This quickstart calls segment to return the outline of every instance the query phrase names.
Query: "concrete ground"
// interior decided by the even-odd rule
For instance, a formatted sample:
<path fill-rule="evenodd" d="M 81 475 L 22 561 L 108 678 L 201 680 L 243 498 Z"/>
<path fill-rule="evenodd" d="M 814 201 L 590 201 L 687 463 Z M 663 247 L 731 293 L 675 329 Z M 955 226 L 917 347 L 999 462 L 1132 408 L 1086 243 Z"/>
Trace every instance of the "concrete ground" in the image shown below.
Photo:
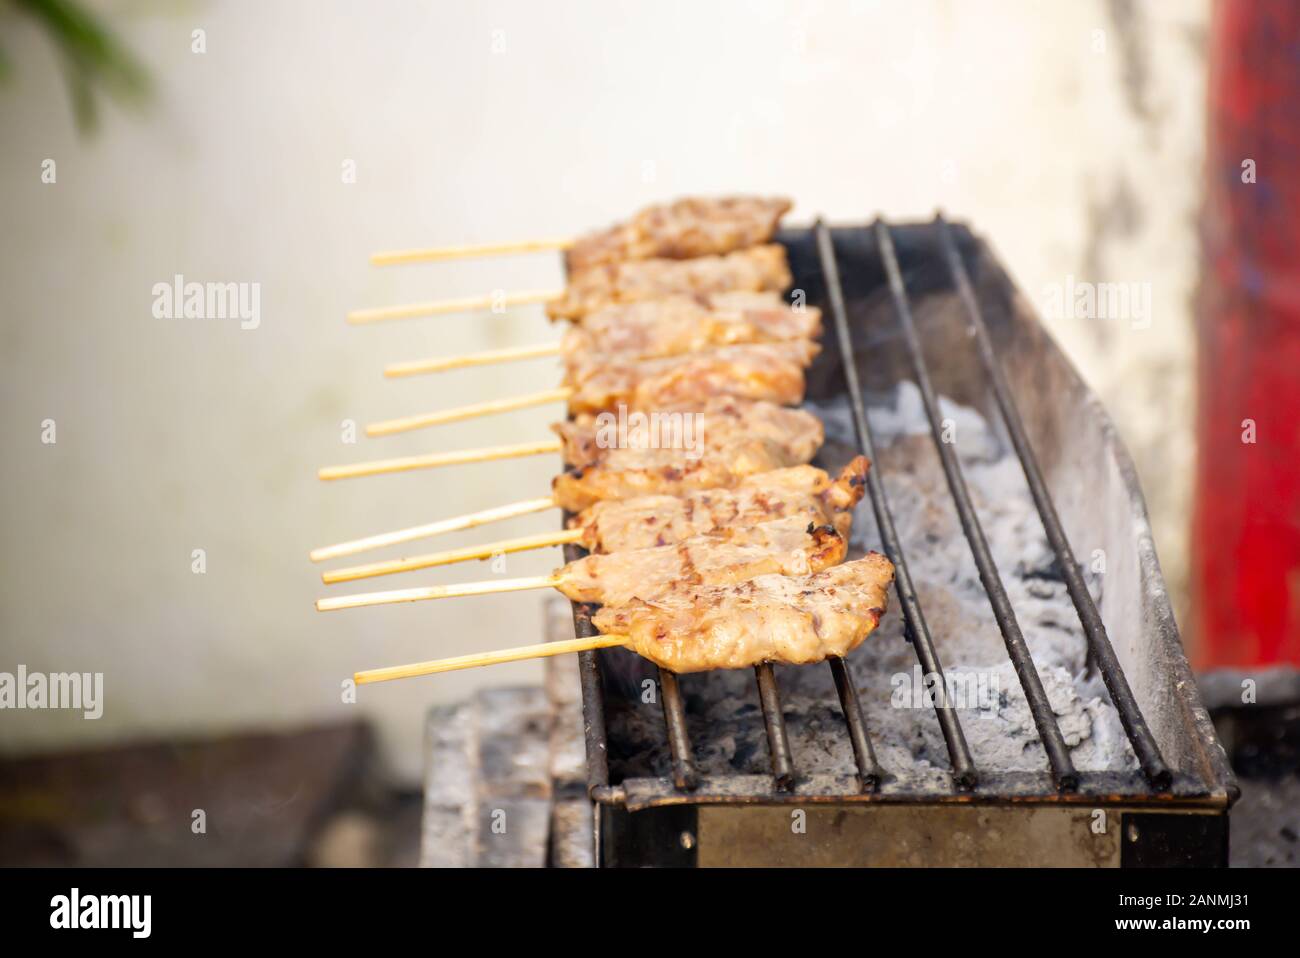
<path fill-rule="evenodd" d="M 253 734 L 179 743 L 153 744 L 0 761 L 0 866 L 375 866 L 415 864 L 417 858 L 421 797 L 384 787 L 384 776 L 376 766 L 373 734 L 360 723 L 310 728 L 289 734 Z"/>

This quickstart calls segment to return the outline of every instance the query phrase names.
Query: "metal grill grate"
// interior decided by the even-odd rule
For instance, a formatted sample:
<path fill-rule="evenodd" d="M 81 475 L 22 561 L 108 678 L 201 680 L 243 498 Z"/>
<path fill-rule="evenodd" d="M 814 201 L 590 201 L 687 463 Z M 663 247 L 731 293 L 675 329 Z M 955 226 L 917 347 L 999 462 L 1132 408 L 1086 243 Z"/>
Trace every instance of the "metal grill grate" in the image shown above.
<path fill-rule="evenodd" d="M 917 330 L 891 227 L 879 220 L 868 230 L 851 230 L 855 243 L 870 238 L 888 289 L 899 334 L 924 405 L 952 501 L 1047 756 L 1047 776 L 1029 777 L 1051 783 L 1047 789 L 992 769 L 978 771 L 954 709 L 937 694 L 933 707 L 949 753 L 951 784 L 945 795 L 918 786 L 917 795 L 958 800 L 962 794 L 1064 800 L 1080 790 L 1080 775 L 1075 769 L 977 516 L 954 448 L 943 440 L 939 403 Z M 948 224 L 939 216 L 927 230 L 931 258 L 945 267 L 948 290 L 959 299 L 979 362 L 1020 463 L 1045 532 L 1087 638 L 1091 655 L 1103 679 L 1143 773 L 1145 786 L 1128 773 L 1091 773 L 1094 784 L 1087 792 L 1127 798 L 1169 791 L 1175 782 L 1112 648 L 1098 609 L 1086 587 L 996 353 L 961 252 Z M 884 551 L 896 567 L 895 589 L 907 637 L 926 676 L 945 674 L 906 559 L 884 489 L 856 365 L 833 231 L 819 221 L 811 230 L 827 308 L 834 325 L 858 446 L 872 462 L 866 487 Z M 730 791 L 712 779 L 705 784 L 695 766 L 682 693 L 676 676 L 660 670 L 660 690 L 673 775 L 657 794 L 665 803 L 755 801 L 754 789 Z M 620 805 L 627 799 L 621 784 L 611 785 L 601 661 L 602 651 L 580 654 L 590 793 L 597 804 Z M 807 798 L 787 736 L 776 674 L 770 664 L 755 668 L 758 699 L 767 733 L 771 771 L 770 787 L 756 797 L 777 800 L 796 791 Z M 849 669 L 841 659 L 828 661 L 856 766 L 853 771 L 862 799 L 879 794 L 888 778 L 879 764 Z M 594 634 L 588 607 L 574 604 L 575 630 L 580 637 Z M 1210 788 L 1204 780 L 1222 775 L 1216 766 L 1191 785 L 1183 775 L 1184 795 L 1205 795 Z M 569 545 L 565 560 L 580 558 L 583 550 Z"/>

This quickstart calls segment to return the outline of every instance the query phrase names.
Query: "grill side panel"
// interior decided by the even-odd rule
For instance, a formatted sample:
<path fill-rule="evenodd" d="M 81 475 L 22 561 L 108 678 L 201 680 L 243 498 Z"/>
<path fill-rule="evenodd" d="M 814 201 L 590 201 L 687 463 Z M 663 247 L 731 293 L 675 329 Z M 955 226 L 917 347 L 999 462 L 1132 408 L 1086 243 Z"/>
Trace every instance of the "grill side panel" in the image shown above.
<path fill-rule="evenodd" d="M 1144 499 L 1133 463 L 1108 413 L 1040 323 L 1029 301 L 1015 289 L 987 246 L 981 243 L 972 262 L 976 293 L 1069 540 L 1080 563 L 1105 561 L 1100 610 L 1120 663 L 1166 760 L 1175 772 L 1200 779 L 1215 795 L 1234 801 L 1238 790 L 1227 758 L 1202 703 L 1184 651 L 1159 564 Z"/>

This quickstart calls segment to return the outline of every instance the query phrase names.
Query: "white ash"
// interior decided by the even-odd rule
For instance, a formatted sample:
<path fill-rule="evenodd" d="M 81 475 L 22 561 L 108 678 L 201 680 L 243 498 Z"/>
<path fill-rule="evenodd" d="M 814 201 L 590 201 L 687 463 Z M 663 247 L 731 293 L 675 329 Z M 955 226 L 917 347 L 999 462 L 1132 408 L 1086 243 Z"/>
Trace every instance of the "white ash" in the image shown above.
<path fill-rule="evenodd" d="M 889 403 L 869 409 L 879 471 L 913 582 L 945 673 L 969 675 L 994 693 L 957 705 L 960 722 L 979 770 L 1007 772 L 1047 770 L 1047 759 L 963 533 L 916 386 L 904 382 Z M 1076 767 L 1081 770 L 1129 770 L 1137 767 L 1116 712 L 1090 659 L 1078 616 L 1060 577 L 1017 458 L 978 412 L 941 399 L 943 417 L 951 421 L 968 488 L 1021 629 Z M 895 683 L 919 675 L 916 653 L 903 637 L 903 618 L 893 593 L 878 630 L 849 657 L 878 761 L 891 773 L 918 767 L 949 768 L 948 754 L 934 711 L 929 705 L 895 707 Z M 682 676 L 695 760 L 703 774 L 765 774 L 771 767 L 753 672 L 743 669 Z M 778 679 L 792 752 L 799 773 L 844 773 L 855 765 L 828 666 L 779 667 Z M 661 707 L 642 701 L 642 671 L 630 653 L 608 682 L 612 769 L 616 778 L 670 774 Z M 847 400 L 807 405 L 824 421 L 828 440 L 824 466 L 837 467 L 855 447 Z M 852 542 L 855 556 L 868 549 L 883 550 L 868 496 L 856 512 Z M 1088 581 L 1096 596 L 1101 583 L 1091 575 Z"/>

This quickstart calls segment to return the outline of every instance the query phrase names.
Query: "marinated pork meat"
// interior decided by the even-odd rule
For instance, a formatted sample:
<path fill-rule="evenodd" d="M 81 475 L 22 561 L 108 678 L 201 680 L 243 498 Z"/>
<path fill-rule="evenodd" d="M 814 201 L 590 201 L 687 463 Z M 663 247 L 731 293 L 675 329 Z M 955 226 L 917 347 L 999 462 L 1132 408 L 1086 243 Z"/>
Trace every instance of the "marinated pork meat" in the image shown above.
<path fill-rule="evenodd" d="M 850 653 L 875 629 L 886 608 L 888 590 L 895 576 L 892 564 L 881 554 L 871 553 L 861 559 L 837 565 L 811 575 L 763 575 L 735 585 L 685 587 L 657 597 L 599 609 L 591 621 L 603 633 L 628 637 L 628 646 L 651 662 L 677 673 L 749 667 L 766 662 L 807 664 Z"/>
<path fill-rule="evenodd" d="M 862 497 L 869 465 L 864 456 L 853 459 L 834 480 L 824 471 L 807 464 L 748 477 L 733 489 L 708 489 L 679 498 L 663 495 L 597 502 L 570 520 L 570 527 L 583 530 L 582 546 L 591 552 L 612 553 L 672 544 L 697 535 L 736 536 L 754 524 L 783 518 L 819 525 L 830 524 L 847 540 L 855 507 Z"/>
<path fill-rule="evenodd" d="M 821 332 L 821 313 L 816 307 L 791 308 L 775 293 L 719 294 L 702 302 L 687 295 L 609 306 L 590 314 L 566 331 L 560 345 L 566 366 L 572 368 L 593 356 L 616 353 L 635 358 L 655 358 L 679 355 L 719 346 L 818 338 Z"/>
<path fill-rule="evenodd" d="M 785 466 L 807 463 L 818 452 L 825 434 L 821 422 L 809 412 L 760 401 L 747 401 L 719 395 L 697 405 L 665 408 L 655 412 L 630 412 L 622 416 L 583 414 L 551 426 L 564 441 L 564 461 L 572 467 L 591 466 L 624 447 L 628 451 L 664 451 L 684 460 L 712 448 L 721 449 L 743 440 L 756 439 L 782 447 L 793 460 Z"/>
<path fill-rule="evenodd" d="M 822 423 L 810 413 L 769 403 L 716 397 L 693 409 L 622 415 L 582 416 L 552 426 L 564 441 L 565 460 L 573 467 L 553 480 L 553 496 L 560 507 L 576 513 L 600 500 L 633 498 L 653 494 L 682 495 L 709 488 L 733 488 L 748 476 L 808 463 L 820 448 L 824 437 Z"/>
<path fill-rule="evenodd" d="M 791 285 L 792 279 L 784 247 L 776 244 L 752 247 L 722 256 L 706 256 L 694 259 L 652 259 L 604 264 L 573 271 L 563 296 L 547 305 L 547 313 L 554 319 L 567 318 L 577 320 L 605 306 L 663 298 L 672 295 L 704 297 L 726 292 L 782 292 Z"/>
<path fill-rule="evenodd" d="M 557 589 L 574 601 L 620 606 L 637 599 L 652 600 L 673 591 L 696 586 L 733 584 L 768 574 L 806 576 L 843 561 L 848 543 L 832 526 L 802 525 L 800 520 L 787 519 L 757 524 L 728 540 L 707 536 L 692 537 L 672 545 L 620 553 L 591 555 L 567 564 L 559 571 Z"/>
<path fill-rule="evenodd" d="M 721 254 L 767 242 L 773 237 L 780 219 L 791 207 L 791 200 L 775 197 L 734 196 L 715 198 L 684 198 L 670 204 L 654 205 L 639 212 L 630 220 L 581 238 L 567 253 L 566 262 L 570 271 L 604 264 L 654 258 L 682 259 Z"/>
<path fill-rule="evenodd" d="M 569 400 L 569 409 L 576 413 L 593 413 L 625 407 L 642 411 L 699 404 L 714 396 L 731 396 L 747 400 L 762 400 L 788 406 L 802 402 L 805 386 L 804 370 L 821 348 L 809 339 L 784 342 L 725 346 L 693 353 L 654 359 L 638 359 L 617 355 L 595 356 L 572 369 L 565 381 L 575 389 Z"/>

